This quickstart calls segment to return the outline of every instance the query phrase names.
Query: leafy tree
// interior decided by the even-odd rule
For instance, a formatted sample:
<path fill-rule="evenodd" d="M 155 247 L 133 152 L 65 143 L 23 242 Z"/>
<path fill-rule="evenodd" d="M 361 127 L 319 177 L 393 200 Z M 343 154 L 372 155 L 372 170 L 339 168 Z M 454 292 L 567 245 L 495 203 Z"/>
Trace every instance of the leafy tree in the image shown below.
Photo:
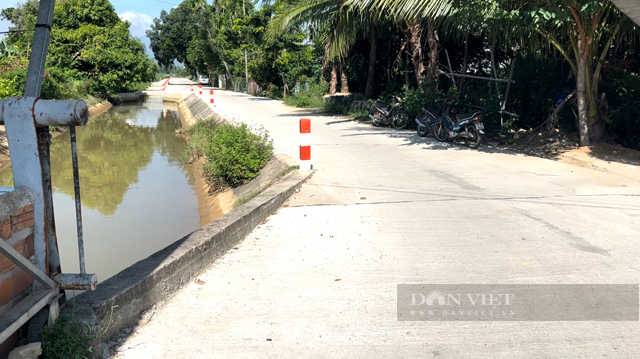
<path fill-rule="evenodd" d="M 56 96 L 77 94 L 79 88 L 97 95 L 112 95 L 116 93 L 136 90 L 140 83 L 149 82 L 155 78 L 157 67 L 146 55 L 144 45 L 137 39 L 131 36 L 129 29 L 130 23 L 121 20 L 108 0 L 62 0 L 56 2 L 46 69 L 50 82 L 58 86 L 48 94 Z M 3 17 L 12 21 L 15 30 L 21 30 L 10 35 L 9 44 L 18 48 L 18 52 L 26 56 L 34 33 L 29 30 L 34 28 L 37 16 L 38 2 L 31 0 L 10 10 L 6 8 L 2 13 Z"/>
<path fill-rule="evenodd" d="M 579 121 L 580 143 L 585 146 L 590 144 L 590 139 L 599 140 L 604 136 L 604 121 L 608 121 L 606 102 L 598 90 L 602 67 L 614 49 L 616 42 L 637 40 L 639 35 L 637 27 L 608 0 L 545 0 L 541 1 L 525 0 L 404 0 L 400 1 L 386 0 L 348 0 L 350 4 L 364 10 L 387 11 L 403 16 L 418 17 L 428 17 L 439 16 L 450 27 L 461 30 L 461 18 L 476 26 L 494 29 L 512 27 L 514 31 L 508 31 L 503 36 L 507 39 L 518 39 L 520 44 L 528 46 L 527 50 L 538 54 L 547 53 L 552 49 L 558 51 L 570 65 L 576 80 Z"/>

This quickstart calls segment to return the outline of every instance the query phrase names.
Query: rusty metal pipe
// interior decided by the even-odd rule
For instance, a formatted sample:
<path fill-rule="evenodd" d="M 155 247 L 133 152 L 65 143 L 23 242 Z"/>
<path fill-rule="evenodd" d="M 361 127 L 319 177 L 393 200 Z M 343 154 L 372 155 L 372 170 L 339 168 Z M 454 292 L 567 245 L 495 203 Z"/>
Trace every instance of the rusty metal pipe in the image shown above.
<path fill-rule="evenodd" d="M 98 283 L 96 274 L 88 274 L 62 273 L 58 273 L 53 275 L 52 279 L 61 289 L 66 290 L 85 290 L 94 291 Z"/>
<path fill-rule="evenodd" d="M 77 235 L 78 239 L 79 261 L 81 275 L 86 273 L 85 268 L 84 243 L 83 235 L 81 203 L 80 191 L 79 174 L 77 154 L 76 134 L 76 130 L 75 126 L 69 127 L 70 133 L 73 174 L 74 187 L 75 201 L 76 213 Z"/>
<path fill-rule="evenodd" d="M 10 97 L 5 100 L 0 100 L 0 124 L 4 124 L 4 106 L 20 106 L 28 113 L 37 126 L 84 126 L 87 122 L 89 117 L 89 113 L 87 105 L 84 100 L 45 100 L 35 97 Z"/>

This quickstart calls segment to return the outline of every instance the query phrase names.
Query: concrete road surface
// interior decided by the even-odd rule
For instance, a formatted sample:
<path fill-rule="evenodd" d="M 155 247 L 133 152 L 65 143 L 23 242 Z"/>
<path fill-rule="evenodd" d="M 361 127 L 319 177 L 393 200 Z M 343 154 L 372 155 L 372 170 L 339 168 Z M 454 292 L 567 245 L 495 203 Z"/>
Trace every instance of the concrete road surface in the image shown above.
<path fill-rule="evenodd" d="M 471 150 L 461 145 L 437 142 L 432 137 L 420 138 L 414 132 L 372 127 L 336 117 L 322 116 L 285 106 L 281 102 L 224 91 L 215 91 L 216 112 L 267 128 L 278 152 L 298 155 L 298 118 L 312 118 L 312 162 L 316 173 L 285 205 L 234 249 L 152 314 L 121 343 L 117 358 L 560 358 L 640 358 L 640 325 L 637 321 L 601 322 L 398 321 L 396 314 L 396 286 L 403 283 L 434 284 L 638 284 L 640 280 L 640 184 L 635 176 L 627 177 L 487 148 Z"/>

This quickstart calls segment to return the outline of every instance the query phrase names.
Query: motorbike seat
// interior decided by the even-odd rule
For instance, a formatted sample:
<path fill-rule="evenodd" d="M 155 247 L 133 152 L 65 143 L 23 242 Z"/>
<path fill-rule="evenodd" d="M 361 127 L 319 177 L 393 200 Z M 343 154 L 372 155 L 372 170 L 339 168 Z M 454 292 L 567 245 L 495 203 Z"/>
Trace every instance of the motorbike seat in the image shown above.
<path fill-rule="evenodd" d="M 479 115 L 477 112 L 473 112 L 475 113 L 468 113 L 458 114 L 456 115 L 456 119 L 460 122 L 470 120 Z"/>
<path fill-rule="evenodd" d="M 381 112 L 386 115 L 387 114 L 391 111 L 391 105 L 384 103 L 383 103 L 379 101 L 375 101 L 374 104 L 375 108 Z"/>
<path fill-rule="evenodd" d="M 435 108 L 430 106 L 424 106 L 423 109 L 423 111 L 427 111 L 430 112 L 436 116 L 440 116 L 442 114 L 440 109 Z"/>

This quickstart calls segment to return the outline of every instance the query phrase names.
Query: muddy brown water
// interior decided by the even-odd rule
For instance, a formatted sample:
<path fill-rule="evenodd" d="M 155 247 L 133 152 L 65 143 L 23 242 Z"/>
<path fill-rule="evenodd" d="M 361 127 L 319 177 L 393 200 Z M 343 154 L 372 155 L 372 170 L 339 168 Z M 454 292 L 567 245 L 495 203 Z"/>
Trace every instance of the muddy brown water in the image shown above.
<path fill-rule="evenodd" d="M 199 208 L 199 201 L 207 197 L 204 186 L 195 184 L 202 182 L 200 176 L 194 174 L 193 166 L 182 164 L 180 159 L 186 141 L 175 133 L 181 126 L 175 104 L 163 103 L 161 98 L 148 98 L 143 103 L 114 107 L 107 112 L 90 120 L 87 126 L 77 129 L 77 138 L 87 273 L 96 273 L 100 282 L 176 241 L 206 223 L 223 215 L 217 208 Z M 69 132 L 55 138 L 51 145 L 52 181 L 56 228 L 63 272 L 79 273 L 74 197 Z M 13 187 L 13 180 L 10 167 L 0 169 L 0 186 Z"/>

